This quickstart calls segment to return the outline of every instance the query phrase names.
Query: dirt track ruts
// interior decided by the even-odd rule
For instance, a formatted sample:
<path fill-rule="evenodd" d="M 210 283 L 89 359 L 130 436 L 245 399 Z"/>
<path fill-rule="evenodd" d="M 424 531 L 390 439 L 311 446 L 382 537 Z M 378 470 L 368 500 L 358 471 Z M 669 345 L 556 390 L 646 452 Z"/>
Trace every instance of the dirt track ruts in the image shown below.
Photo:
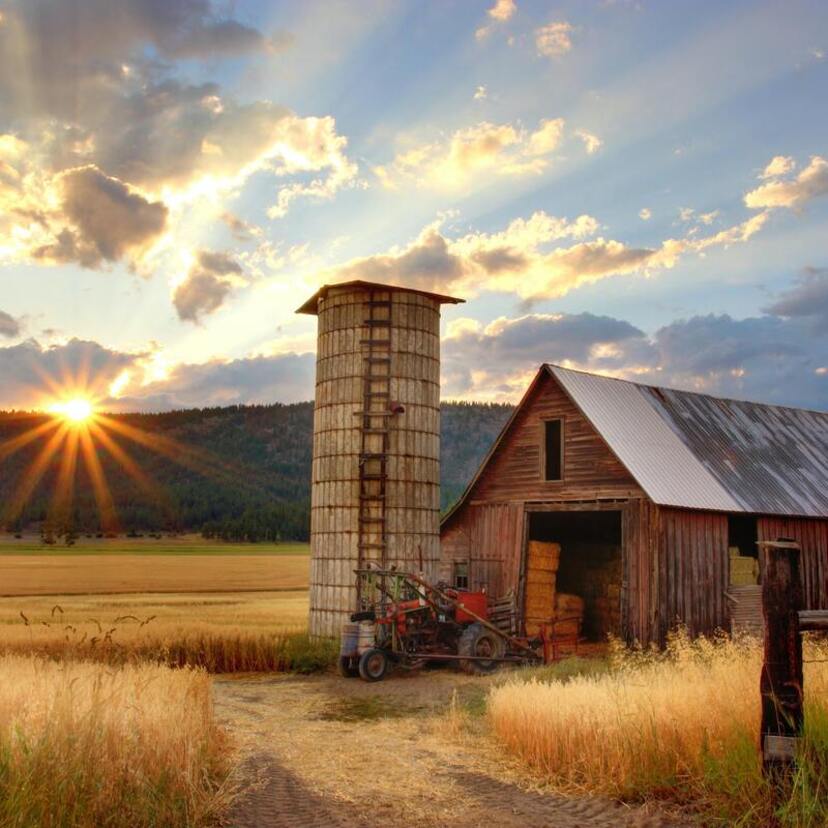
<path fill-rule="evenodd" d="M 577 826 L 663 828 L 689 823 L 648 809 L 631 808 L 603 798 L 561 796 L 532 785 L 531 778 L 484 734 L 458 732 L 446 712 L 455 692 L 460 702 L 480 699 L 487 681 L 443 670 L 414 676 L 396 676 L 376 685 L 334 676 L 219 678 L 214 686 L 218 718 L 230 731 L 239 749 L 238 781 L 244 788 L 225 821 L 236 828 L 323 828 L 368 828 L 372 826 L 477 826 L 513 828 L 573 828 Z"/>

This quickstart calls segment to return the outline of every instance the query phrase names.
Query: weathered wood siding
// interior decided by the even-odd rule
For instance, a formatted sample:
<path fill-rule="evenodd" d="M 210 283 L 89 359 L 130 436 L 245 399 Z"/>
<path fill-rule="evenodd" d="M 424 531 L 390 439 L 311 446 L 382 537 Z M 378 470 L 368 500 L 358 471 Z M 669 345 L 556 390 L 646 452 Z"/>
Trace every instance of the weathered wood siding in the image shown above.
<path fill-rule="evenodd" d="M 801 570 L 804 583 L 804 600 L 806 609 L 828 609 L 828 520 L 793 518 L 763 517 L 758 520 L 758 540 L 776 540 L 781 537 L 792 538 L 800 543 L 802 551 Z"/>
<path fill-rule="evenodd" d="M 622 512 L 622 559 L 624 567 L 621 602 L 621 622 L 623 635 L 629 643 L 658 641 L 660 637 L 660 618 L 658 597 L 659 581 L 658 509 L 647 499 L 634 499 L 629 502 Z"/>
<path fill-rule="evenodd" d="M 692 636 L 728 628 L 728 609 L 725 595 L 729 582 L 728 533 L 727 514 L 659 508 L 656 523 L 659 540 L 657 584 L 658 588 L 657 604 L 660 609 L 658 621 L 658 640 L 663 641 L 667 632 L 679 623 L 685 624 Z"/>
<path fill-rule="evenodd" d="M 643 492 L 597 432 L 551 376 L 545 375 L 541 379 L 482 473 L 471 495 L 471 501 L 499 502 L 514 501 L 585 500 L 616 497 L 641 496 Z M 541 467 L 544 420 L 562 418 L 564 424 L 563 481 L 544 481 Z"/>
<path fill-rule="evenodd" d="M 511 503 L 496 503 L 472 506 L 467 506 L 441 537 L 442 555 L 441 578 L 451 581 L 454 561 L 467 561 L 469 565 L 469 586 L 473 589 L 485 586 L 492 595 L 501 596 L 514 589 L 517 593 L 518 579 L 521 562 L 524 518 L 523 502 Z"/>

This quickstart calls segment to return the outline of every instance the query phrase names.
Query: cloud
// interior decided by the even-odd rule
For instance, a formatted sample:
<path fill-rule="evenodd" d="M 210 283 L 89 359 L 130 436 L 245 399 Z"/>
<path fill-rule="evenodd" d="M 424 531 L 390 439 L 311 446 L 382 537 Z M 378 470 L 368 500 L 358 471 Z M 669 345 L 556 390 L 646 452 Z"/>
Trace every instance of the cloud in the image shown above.
<path fill-rule="evenodd" d="M 203 316 L 208 315 L 218 310 L 236 285 L 245 283 L 242 267 L 228 254 L 203 250 L 199 252 L 184 281 L 177 285 L 173 295 L 173 302 L 179 317 L 182 321 L 199 322 Z"/>
<path fill-rule="evenodd" d="M 57 231 L 55 242 L 33 250 L 33 257 L 57 263 L 76 261 L 85 267 L 94 268 L 105 262 L 114 262 L 127 256 L 138 257 L 163 233 L 167 222 L 168 210 L 164 204 L 157 201 L 151 202 L 117 179 L 106 176 L 93 166 L 62 173 L 59 180 L 62 193 L 60 213 L 52 220 L 66 221 L 70 226 Z"/>
<path fill-rule="evenodd" d="M 138 387 L 129 387 L 119 399 L 110 401 L 106 407 L 122 411 L 140 410 L 147 411 L 194 407 L 221 406 L 241 404 L 261 404 L 312 400 L 314 393 L 315 355 L 289 353 L 196 364 L 182 364 L 175 366 L 163 380 Z"/>
<path fill-rule="evenodd" d="M 815 321 L 823 332 L 828 328 L 828 268 L 806 267 L 794 286 L 785 292 L 764 310 L 769 313 L 779 316 L 790 318 L 806 318 Z"/>
<path fill-rule="evenodd" d="M 582 285 L 621 275 L 645 275 L 664 268 L 672 268 L 684 254 L 703 253 L 712 248 L 746 242 L 761 229 L 768 217 L 766 211 L 710 236 L 666 239 L 657 247 L 632 247 L 621 241 L 597 236 L 599 224 L 592 216 L 582 215 L 573 222 L 538 211 L 527 220 L 515 219 L 501 233 L 472 233 L 453 239 L 444 234 L 440 222 L 430 224 L 409 245 L 393 248 L 386 253 L 354 259 L 322 272 L 318 278 L 325 283 L 355 279 L 387 281 L 422 289 L 453 293 L 466 298 L 487 290 L 512 295 L 530 301 L 561 296 Z"/>
<path fill-rule="evenodd" d="M 240 102 L 214 82 L 191 83 L 180 78 L 178 61 L 270 52 L 288 45 L 286 35 L 270 36 L 230 16 L 227 4 L 203 0 L 64 0 L 12 0 L 4 5 L 4 21 L 0 28 L 0 256 L 9 261 L 25 261 L 36 252 L 53 262 L 75 260 L 91 267 L 131 254 L 142 243 L 125 243 L 98 228 L 90 242 L 75 226 L 62 226 L 53 213 L 63 196 L 69 207 L 78 204 L 71 191 L 85 182 L 97 204 L 106 196 L 122 204 L 124 191 L 144 199 L 158 216 L 162 207 L 168 210 L 167 230 L 173 234 L 188 205 L 238 191 L 255 172 L 266 172 L 277 182 L 271 215 L 280 216 L 299 198 L 329 199 L 343 187 L 356 185 L 357 167 L 347 156 L 347 142 L 331 117 L 302 117 L 285 107 L 267 100 Z M 94 183 L 89 172 L 84 182 L 69 174 L 81 169 L 95 169 L 100 177 Z M 134 218 L 153 221 L 147 208 L 138 217 L 135 200 L 129 205 Z M 115 194 L 116 183 L 127 189 Z"/>
<path fill-rule="evenodd" d="M 648 208 L 642 208 L 639 212 L 639 216 L 642 220 L 647 221 L 652 217 L 652 211 Z"/>
<path fill-rule="evenodd" d="M 251 403 L 291 402 L 313 399 L 315 355 L 291 353 L 194 364 L 182 363 L 158 370 L 158 354 L 149 349 L 133 353 L 112 350 L 96 342 L 73 339 L 65 343 L 45 347 L 34 340 L 0 348 L 0 409 L 45 409 L 63 394 L 80 391 L 96 399 L 99 408 L 110 411 L 154 411 L 178 408 Z"/>
<path fill-rule="evenodd" d="M 591 155 L 597 153 L 603 144 L 603 141 L 597 136 L 583 129 L 578 129 L 574 134 L 583 141 L 587 154 Z"/>
<path fill-rule="evenodd" d="M 785 175 L 794 170 L 796 163 L 794 158 L 790 156 L 783 156 L 779 155 L 774 157 L 767 165 L 762 173 L 759 177 L 762 179 L 767 179 Z"/>
<path fill-rule="evenodd" d="M 497 25 L 505 23 L 512 18 L 517 9 L 515 0 L 495 0 L 495 4 L 487 10 L 487 14 L 491 21 L 486 25 L 477 29 L 474 35 L 478 41 L 483 40 L 490 35 Z"/>
<path fill-rule="evenodd" d="M 480 85 L 476 87 L 473 97 L 474 100 L 485 100 L 488 95 L 487 87 L 483 85 Z"/>
<path fill-rule="evenodd" d="M 801 320 L 768 315 L 737 320 L 727 315 L 708 315 L 672 322 L 650 335 L 622 320 L 588 314 L 533 314 L 512 319 L 501 318 L 484 327 L 473 320 L 456 320 L 443 344 L 443 395 L 484 400 L 518 401 L 541 362 L 549 362 L 651 384 L 669 386 L 718 395 L 828 410 L 828 336 L 814 337 L 812 329 Z"/>
<path fill-rule="evenodd" d="M 816 155 L 811 157 L 809 164 L 793 178 L 776 177 L 746 194 L 744 198 L 745 204 L 751 208 L 774 208 L 785 207 L 794 209 L 802 207 L 813 199 L 828 195 L 828 161 L 823 157 Z M 766 178 L 765 173 L 774 165 L 778 168 L 787 165 L 775 163 L 781 158 L 777 156 L 770 163 L 761 177 Z M 784 171 L 789 172 L 792 166 Z M 774 173 L 777 177 L 782 174 Z"/>
<path fill-rule="evenodd" d="M 482 398 L 508 396 L 517 397 L 523 393 L 528 377 L 540 364 L 552 360 L 551 353 L 557 361 L 587 362 L 592 354 L 603 349 L 608 353 L 629 341 L 643 338 L 644 334 L 629 323 L 604 316 L 584 314 L 532 314 L 512 319 L 501 317 L 484 326 L 474 320 L 462 319 L 453 321 L 442 344 L 443 393 L 448 396 L 477 395 Z"/>
<path fill-rule="evenodd" d="M 0 337 L 11 338 L 15 338 L 20 335 L 22 329 L 19 321 L 9 314 L 1 310 L 0 311 Z"/>
<path fill-rule="evenodd" d="M 564 55 L 572 49 L 570 34 L 575 28 L 569 23 L 564 21 L 558 21 L 536 28 L 534 32 L 535 38 L 535 43 L 538 55 L 546 57 L 559 57 Z"/>
<path fill-rule="evenodd" d="M 466 187 L 476 179 L 490 183 L 493 175 L 505 177 L 542 173 L 548 166 L 550 155 L 559 147 L 564 131 L 564 118 L 542 119 L 532 132 L 509 123 L 499 124 L 484 122 L 454 132 L 448 140 L 419 145 L 398 154 L 390 165 L 374 167 L 374 172 L 385 187 L 395 189 L 403 183 L 411 183 L 436 189 L 451 190 Z"/>
<path fill-rule="evenodd" d="M 88 377 L 89 381 L 81 383 L 84 390 L 95 396 L 104 395 L 108 386 L 123 370 L 134 368 L 144 355 L 111 351 L 95 342 L 74 339 L 62 344 L 44 347 L 35 340 L 30 339 L 18 344 L 0 348 L 0 374 L 3 378 L 0 388 L 0 409 L 45 407 L 66 391 L 71 391 L 73 384 L 83 377 Z"/>

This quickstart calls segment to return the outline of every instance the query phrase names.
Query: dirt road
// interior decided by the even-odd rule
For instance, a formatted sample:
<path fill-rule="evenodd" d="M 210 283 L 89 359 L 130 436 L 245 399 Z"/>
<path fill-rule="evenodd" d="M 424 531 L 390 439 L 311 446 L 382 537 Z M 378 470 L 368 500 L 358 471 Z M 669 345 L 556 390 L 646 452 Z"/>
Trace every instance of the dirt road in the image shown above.
<path fill-rule="evenodd" d="M 463 710 L 482 705 L 488 681 L 444 670 L 420 675 L 393 677 L 376 685 L 334 676 L 221 678 L 214 683 L 217 715 L 232 733 L 241 753 L 239 779 L 247 789 L 228 816 L 228 824 L 237 828 L 297 828 L 307 826 L 354 826 L 478 826 L 512 828 L 573 828 L 577 826 L 662 828 L 687 824 L 667 817 L 598 798 L 567 798 L 532 787 L 526 773 L 502 754 L 479 726 L 462 726 Z"/>

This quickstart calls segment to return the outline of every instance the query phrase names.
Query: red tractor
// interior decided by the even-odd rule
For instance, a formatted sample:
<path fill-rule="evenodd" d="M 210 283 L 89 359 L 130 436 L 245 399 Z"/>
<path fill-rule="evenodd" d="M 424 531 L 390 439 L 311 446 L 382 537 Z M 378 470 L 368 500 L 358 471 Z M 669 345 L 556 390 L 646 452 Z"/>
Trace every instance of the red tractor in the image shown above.
<path fill-rule="evenodd" d="M 515 637 L 491 621 L 489 614 L 489 597 L 486 593 L 457 590 L 444 584 L 431 585 L 419 576 L 390 569 L 369 568 L 356 570 L 362 609 L 351 615 L 351 623 L 343 626 L 339 663 L 341 674 L 352 677 L 358 675 L 368 682 L 381 680 L 393 664 L 412 670 L 430 662 L 455 662 L 466 672 L 482 674 L 491 672 L 504 663 L 525 663 L 543 660 L 543 641 Z"/>

